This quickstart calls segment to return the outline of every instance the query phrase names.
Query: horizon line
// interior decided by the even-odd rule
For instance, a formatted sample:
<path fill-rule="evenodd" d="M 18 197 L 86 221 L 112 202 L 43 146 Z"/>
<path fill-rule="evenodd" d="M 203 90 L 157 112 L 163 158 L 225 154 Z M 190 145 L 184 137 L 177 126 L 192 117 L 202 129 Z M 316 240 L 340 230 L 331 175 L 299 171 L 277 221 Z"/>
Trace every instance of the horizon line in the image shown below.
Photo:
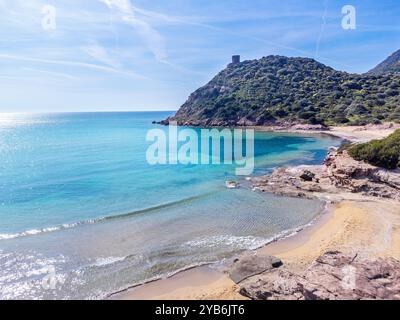
<path fill-rule="evenodd" d="M 15 112 L 11 111 L 0 111 L 0 114 L 53 114 L 74 113 L 124 113 L 145 112 L 175 112 L 179 110 L 177 109 L 175 110 L 101 110 L 95 111 L 97 110 L 89 111 L 58 111 L 36 111 L 38 112 L 32 111 L 34 112 L 26 111 L 19 111 Z"/>

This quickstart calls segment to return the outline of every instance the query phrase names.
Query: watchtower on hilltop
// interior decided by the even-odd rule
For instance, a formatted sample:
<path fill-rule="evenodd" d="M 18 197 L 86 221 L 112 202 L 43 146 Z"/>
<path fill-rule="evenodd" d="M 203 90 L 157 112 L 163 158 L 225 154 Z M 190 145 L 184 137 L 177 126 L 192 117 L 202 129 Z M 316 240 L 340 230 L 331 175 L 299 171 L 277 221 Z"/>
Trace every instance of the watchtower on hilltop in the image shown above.
<path fill-rule="evenodd" d="M 240 59 L 241 59 L 240 55 L 233 55 L 232 58 L 232 64 L 238 64 L 240 63 Z"/>
<path fill-rule="evenodd" d="M 239 56 L 241 55 L 233 55 L 232 57 L 232 61 L 229 65 L 228 63 L 228 67 L 230 67 L 240 64 L 241 57 Z"/>

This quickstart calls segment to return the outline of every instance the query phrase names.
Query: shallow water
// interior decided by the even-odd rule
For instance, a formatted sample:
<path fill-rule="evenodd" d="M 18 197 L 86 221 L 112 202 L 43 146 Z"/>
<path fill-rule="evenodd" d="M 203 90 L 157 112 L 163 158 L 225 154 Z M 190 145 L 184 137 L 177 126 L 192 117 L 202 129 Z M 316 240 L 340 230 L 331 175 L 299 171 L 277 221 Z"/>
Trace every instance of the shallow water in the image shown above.
<path fill-rule="evenodd" d="M 146 163 L 145 152 L 150 143 L 145 140 L 146 131 L 155 127 L 165 129 L 150 123 L 167 117 L 170 113 L 78 113 L 74 114 L 0 115 L 0 298 L 101 298 L 119 289 L 193 265 L 220 260 L 231 256 L 243 250 L 259 247 L 277 236 L 286 234 L 308 223 L 316 217 L 321 210 L 321 203 L 317 201 L 284 198 L 256 193 L 245 189 L 226 190 L 225 179 L 236 179 L 233 165 L 177 165 L 151 166 Z M 339 144 L 340 140 L 327 136 L 315 137 L 290 134 L 257 133 L 255 145 L 256 155 L 256 174 L 267 172 L 277 166 L 301 163 L 319 163 L 330 146 Z"/>

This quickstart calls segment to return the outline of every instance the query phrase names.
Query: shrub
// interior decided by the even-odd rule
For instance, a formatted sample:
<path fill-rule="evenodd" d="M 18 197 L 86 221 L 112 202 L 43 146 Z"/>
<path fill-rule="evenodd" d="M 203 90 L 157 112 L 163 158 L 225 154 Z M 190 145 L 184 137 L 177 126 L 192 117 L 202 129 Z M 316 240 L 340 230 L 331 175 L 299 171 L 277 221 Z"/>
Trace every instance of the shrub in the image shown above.
<path fill-rule="evenodd" d="M 362 144 L 351 146 L 348 150 L 350 155 L 355 159 L 361 161 L 365 161 L 373 165 L 385 168 L 390 169 L 400 168 L 400 128 L 388 137 L 382 140 L 374 140 L 370 142 Z"/>

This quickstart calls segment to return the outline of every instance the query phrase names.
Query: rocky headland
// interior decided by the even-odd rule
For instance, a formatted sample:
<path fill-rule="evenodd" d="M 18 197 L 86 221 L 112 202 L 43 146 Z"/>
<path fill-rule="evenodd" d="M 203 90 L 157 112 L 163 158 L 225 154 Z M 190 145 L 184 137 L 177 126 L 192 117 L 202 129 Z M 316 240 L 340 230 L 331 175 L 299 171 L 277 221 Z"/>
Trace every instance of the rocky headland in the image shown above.
<path fill-rule="evenodd" d="M 289 167 L 275 169 L 271 175 L 251 178 L 255 190 L 289 196 L 324 199 L 335 201 L 354 198 L 354 194 L 360 194 L 364 196 L 392 199 L 400 201 L 400 170 L 388 170 L 376 167 L 366 163 L 354 160 L 346 150 L 333 150 L 332 148 L 322 165 Z"/>
<path fill-rule="evenodd" d="M 287 127 L 299 125 L 310 125 L 324 128 L 336 125 L 362 125 L 386 122 L 400 122 L 400 49 L 368 73 L 354 74 L 336 70 L 313 59 L 300 57 L 268 56 L 253 60 L 231 63 L 206 84 L 192 93 L 174 116 L 162 121 L 163 125 L 173 122 L 181 125 L 205 127 L 254 126 L 268 126 Z"/>

